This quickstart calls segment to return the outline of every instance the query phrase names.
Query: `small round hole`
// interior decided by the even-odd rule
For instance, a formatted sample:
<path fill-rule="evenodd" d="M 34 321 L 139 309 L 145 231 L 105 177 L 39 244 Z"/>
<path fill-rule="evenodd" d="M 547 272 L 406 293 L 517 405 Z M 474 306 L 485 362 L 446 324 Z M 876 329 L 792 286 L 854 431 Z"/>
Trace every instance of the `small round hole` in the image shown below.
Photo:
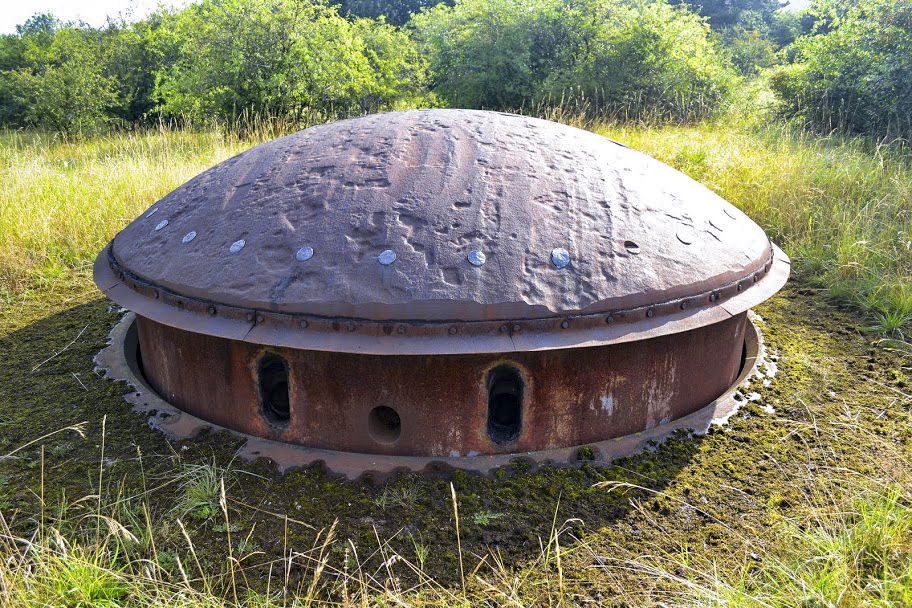
<path fill-rule="evenodd" d="M 626 240 L 624 244 L 625 249 L 631 254 L 637 255 L 640 251 L 640 248 L 638 244 L 632 241 Z"/>
<path fill-rule="evenodd" d="M 368 429 L 369 433 L 374 440 L 378 442 L 387 444 L 396 442 L 399 438 L 401 434 L 401 420 L 399 415 L 393 408 L 385 406 L 377 406 L 371 410 L 368 416 Z"/>

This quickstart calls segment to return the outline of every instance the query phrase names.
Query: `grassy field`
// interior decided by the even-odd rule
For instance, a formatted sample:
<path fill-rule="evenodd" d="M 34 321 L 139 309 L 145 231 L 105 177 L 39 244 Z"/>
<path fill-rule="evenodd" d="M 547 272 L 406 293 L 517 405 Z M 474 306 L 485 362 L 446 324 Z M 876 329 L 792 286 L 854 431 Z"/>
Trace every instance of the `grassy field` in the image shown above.
<path fill-rule="evenodd" d="M 903 332 L 912 322 L 912 166 L 908 157 L 878 147 L 866 140 L 816 137 L 805 133 L 717 124 L 688 127 L 631 128 L 596 125 L 594 130 L 663 160 L 704 183 L 747 212 L 794 259 L 797 270 L 830 295 L 868 311 L 875 325 L 886 332 Z M 81 142 L 68 142 L 35 134 L 8 133 L 0 136 L 0 296 L 7 303 L 36 287 L 75 271 L 84 271 L 100 248 L 123 226 L 167 192 L 217 162 L 288 130 L 287 125 L 259 125 L 241 137 L 234 131 L 186 132 L 167 129 L 133 134 L 118 134 Z"/>
<path fill-rule="evenodd" d="M 758 308 L 769 347 L 779 359 L 779 374 L 771 384 L 755 383 L 750 390 L 758 396 L 722 429 L 699 438 L 676 437 L 643 454 L 601 467 L 529 470 L 518 464 L 493 480 L 458 474 L 449 479 L 404 475 L 378 483 L 340 481 L 317 467 L 279 475 L 269 462 L 237 462 L 237 439 L 219 434 L 184 442 L 168 442 L 122 402 L 123 388 L 94 374 L 92 360 L 118 316 L 92 286 L 87 272 L 94 255 L 118 230 L 166 192 L 217 162 L 287 129 L 264 125 L 240 137 L 235 131 L 184 132 L 165 129 L 68 143 L 34 134 L 4 134 L 0 141 L 0 555 L 0 606 L 409 606 L 887 606 L 912 604 L 912 346 L 902 339 L 912 317 L 912 168 L 907 157 L 866 142 L 731 125 L 718 125 L 648 128 L 597 126 L 595 130 L 666 161 L 700 180 L 745 210 L 793 257 L 797 272 L 786 291 Z"/>

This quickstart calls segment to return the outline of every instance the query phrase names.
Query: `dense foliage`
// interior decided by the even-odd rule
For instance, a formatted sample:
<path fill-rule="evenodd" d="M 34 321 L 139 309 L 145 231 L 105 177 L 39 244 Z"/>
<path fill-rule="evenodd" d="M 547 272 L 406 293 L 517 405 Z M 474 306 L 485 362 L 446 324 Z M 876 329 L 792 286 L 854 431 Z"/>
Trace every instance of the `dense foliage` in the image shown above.
<path fill-rule="evenodd" d="M 452 7 L 440 5 L 415 17 L 412 24 L 430 61 L 432 78 L 436 91 L 453 106 L 508 109 L 585 99 L 590 108 L 600 113 L 638 117 L 644 114 L 674 119 L 694 119 L 708 115 L 732 85 L 732 71 L 710 40 L 708 27 L 694 14 L 684 9 L 677 9 L 659 0 L 462 0 Z"/>
<path fill-rule="evenodd" d="M 412 40 L 402 31 L 375 19 L 345 19 L 323 4 L 306 0 L 205 0 L 175 14 L 162 10 L 135 24 L 112 24 L 102 29 L 58 22 L 51 16 L 37 16 L 18 29 L 18 34 L 0 38 L 0 121 L 11 127 L 42 127 L 66 133 L 86 132 L 106 123 L 132 123 L 157 118 L 203 121 L 235 117 L 241 113 L 293 117 L 305 110 L 338 116 L 388 109 L 399 103 L 415 103 L 425 93 L 425 64 Z"/>
<path fill-rule="evenodd" d="M 818 21 L 813 32 L 798 39 L 794 44 L 795 62 L 780 69 L 772 80 L 774 88 L 782 100 L 785 114 L 797 117 L 822 130 L 837 129 L 890 137 L 912 137 L 912 4 L 905 0 L 818 0 L 812 10 Z"/>
<path fill-rule="evenodd" d="M 753 81 L 736 98 L 745 98 L 770 81 L 783 115 L 822 130 L 840 129 L 884 137 L 912 137 L 912 4 L 907 0 L 816 0 L 809 11 L 795 14 L 778 10 L 780 0 L 200 0 L 176 12 L 162 8 L 138 22 L 111 22 L 100 28 L 58 21 L 51 15 L 35 15 L 10 35 L 0 35 L 0 128 L 37 127 L 69 135 L 168 121 L 201 125 L 253 116 L 279 117 L 296 123 L 398 108 L 444 104 L 466 107 L 544 112 L 557 108 L 623 120 L 693 121 L 712 116 L 736 87 L 770 72 L 773 78 Z"/>

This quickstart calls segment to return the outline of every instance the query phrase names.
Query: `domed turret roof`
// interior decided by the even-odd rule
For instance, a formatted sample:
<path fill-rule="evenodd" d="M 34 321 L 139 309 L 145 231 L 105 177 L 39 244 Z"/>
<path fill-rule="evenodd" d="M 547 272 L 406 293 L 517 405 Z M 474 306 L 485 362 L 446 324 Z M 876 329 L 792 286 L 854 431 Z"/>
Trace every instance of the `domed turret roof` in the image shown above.
<path fill-rule="evenodd" d="M 745 214 L 702 185 L 658 161 L 591 132 L 524 116 L 469 110 L 423 110 L 373 115 L 317 126 L 259 145 L 215 166 L 171 192 L 121 231 L 99 257 L 95 280 L 111 298 L 147 317 L 194 331 L 265 343 L 328 350 L 380 353 L 489 352 L 603 344 L 666 333 L 735 315 L 778 291 L 787 276 L 787 259 Z"/>

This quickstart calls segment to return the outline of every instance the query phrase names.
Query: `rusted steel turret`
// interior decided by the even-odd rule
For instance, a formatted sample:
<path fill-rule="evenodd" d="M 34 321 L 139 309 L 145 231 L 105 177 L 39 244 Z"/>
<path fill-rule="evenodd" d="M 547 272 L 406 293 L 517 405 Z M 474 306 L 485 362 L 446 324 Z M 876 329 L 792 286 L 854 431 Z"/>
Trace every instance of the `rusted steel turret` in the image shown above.
<path fill-rule="evenodd" d="M 658 161 L 590 132 L 533 118 L 481 111 L 429 110 L 374 115 L 313 127 L 253 148 L 210 169 L 170 193 L 120 232 L 96 259 L 95 282 L 108 297 L 137 314 L 142 367 L 147 381 L 165 400 L 198 417 L 244 433 L 310 447 L 370 454 L 452 457 L 525 452 L 580 445 L 635 433 L 694 412 L 731 387 L 745 360 L 746 310 L 780 290 L 788 275 L 788 259 L 746 215 L 703 186 Z"/>

